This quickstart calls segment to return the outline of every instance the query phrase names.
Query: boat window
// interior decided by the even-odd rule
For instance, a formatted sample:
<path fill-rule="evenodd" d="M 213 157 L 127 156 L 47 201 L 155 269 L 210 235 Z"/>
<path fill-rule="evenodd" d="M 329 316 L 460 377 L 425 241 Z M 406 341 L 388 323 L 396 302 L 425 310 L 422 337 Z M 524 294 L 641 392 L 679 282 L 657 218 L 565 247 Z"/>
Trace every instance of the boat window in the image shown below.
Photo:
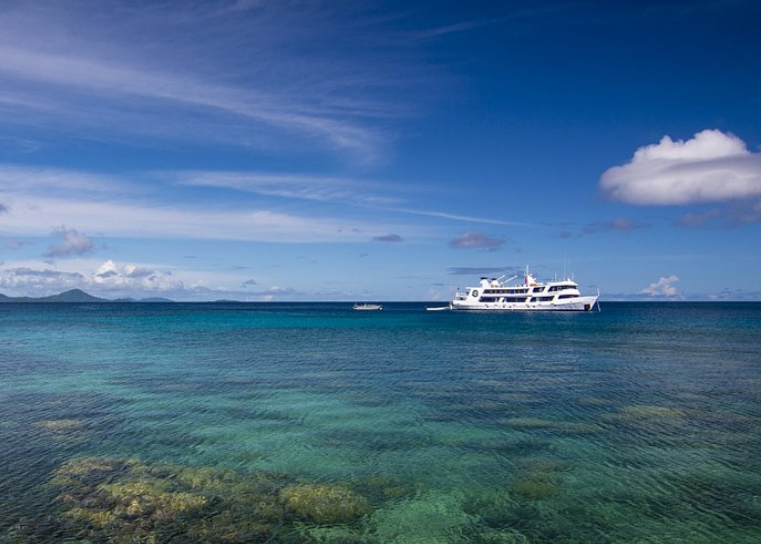
<path fill-rule="evenodd" d="M 565 284 L 567 285 L 559 285 L 551 286 L 549 289 L 550 292 L 559 291 L 567 289 L 572 289 L 576 287 L 573 285 L 569 285 Z"/>
<path fill-rule="evenodd" d="M 535 287 L 534 289 L 533 287 L 533 292 L 536 293 L 540 293 L 544 291 L 545 289 L 545 287 Z"/>

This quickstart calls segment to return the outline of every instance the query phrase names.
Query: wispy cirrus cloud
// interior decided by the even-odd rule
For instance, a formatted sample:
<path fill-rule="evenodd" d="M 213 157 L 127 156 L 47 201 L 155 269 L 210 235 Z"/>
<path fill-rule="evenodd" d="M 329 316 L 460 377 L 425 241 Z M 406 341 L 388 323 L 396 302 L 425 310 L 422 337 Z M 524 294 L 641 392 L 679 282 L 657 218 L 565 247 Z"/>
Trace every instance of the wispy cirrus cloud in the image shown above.
<path fill-rule="evenodd" d="M 131 174 L 123 176 L 102 176 L 68 170 L 42 169 L 31 167 L 0 166 L 0 200 L 12 203 L 4 217 L 4 228 L 18 236 L 43 236 L 76 218 L 78 232 L 96 232 L 102 236 L 122 237 L 216 239 L 279 242 L 365 242 L 370 238 L 388 235 L 389 228 L 404 233 L 415 232 L 419 228 L 382 219 L 371 219 L 300 210 L 290 211 L 261 202 L 240 202 L 240 198 L 215 198 L 214 202 L 199 204 L 190 199 L 183 201 L 176 190 L 164 194 L 159 186 L 151 188 L 150 183 L 128 185 L 126 177 L 157 181 L 148 174 Z M 52 250 L 51 257 L 60 256 L 78 246 L 72 243 Z"/>
<path fill-rule="evenodd" d="M 19 206 L 7 224 L 18 236 L 46 234 L 51 224 L 61 224 L 73 215 L 83 230 L 100 232 L 103 236 L 163 239 L 179 238 L 262 241 L 291 243 L 300 242 L 338 242 L 365 241 L 370 236 L 381 235 L 389 226 L 357 220 L 298 215 L 263 209 L 242 210 L 228 206 L 202 207 L 155 203 L 86 201 L 70 199 L 48 199 L 40 197 L 27 197 L 23 208 Z M 45 217 L 45 223 L 40 222 L 40 216 Z"/>
<path fill-rule="evenodd" d="M 24 166 L 9 164 L 0 164 L 0 195 L 38 194 L 43 193 L 48 196 L 78 194 L 91 198 L 99 197 L 103 195 L 118 193 L 134 194 L 138 192 L 134 185 L 127 182 L 118 176 L 57 168 L 38 166 Z"/>
<path fill-rule="evenodd" d="M 323 202 L 334 202 L 394 213 L 435 218 L 459 222 L 511 226 L 538 226 L 534 224 L 463 215 L 446 212 L 405 207 L 410 192 L 426 190 L 420 186 L 413 189 L 409 183 L 402 187 L 398 184 L 358 178 L 280 173 L 217 171 L 177 171 L 173 172 L 159 172 L 154 174 L 167 179 L 178 185 L 234 190 L 267 196 Z"/>
<path fill-rule="evenodd" d="M 235 3 L 186 2 L 181 11 L 171 4 L 157 4 L 148 9 L 126 4 L 104 8 L 101 2 L 86 0 L 65 6 L 32 0 L 10 3 L 0 14 L 0 77 L 4 78 L 0 98 L 0 118 L 38 129 L 50 128 L 74 138 L 110 139 L 141 135 L 163 140 L 213 141 L 239 147 L 292 153 L 332 151 L 355 162 L 370 163 L 381 157 L 392 136 L 391 123 L 412 113 L 412 101 L 402 98 L 423 80 L 423 66 L 402 47 L 390 48 L 383 38 L 385 24 L 369 8 L 317 2 L 289 3 L 271 2 L 251 3 L 237 9 Z"/>
<path fill-rule="evenodd" d="M 399 197 L 391 196 L 391 192 L 395 190 L 390 185 L 360 179 L 336 177 L 273 173 L 208 171 L 182 172 L 160 173 L 180 185 L 235 190 L 268 196 L 324 202 L 336 202 L 364 206 L 384 206 L 400 201 Z"/>
<path fill-rule="evenodd" d="M 392 211 L 414 215 L 422 216 L 445 219 L 460 222 L 509 226 L 530 227 L 535 227 L 539 224 L 531 223 L 510 221 L 472 216 L 432 210 L 405 208 L 395 208 L 387 208 Z"/>
<path fill-rule="evenodd" d="M 274 95 L 231 86 L 211 85 L 188 76 L 175 75 L 116 65 L 96 59 L 85 59 L 50 53 L 44 53 L 0 46 L 0 72 L 8 78 L 24 83 L 23 88 L 42 86 L 48 92 L 61 88 L 69 89 L 69 93 L 56 93 L 56 102 L 70 106 L 93 98 L 104 101 L 94 110 L 100 114 L 97 119 L 84 117 L 78 124 L 86 121 L 98 124 L 102 127 L 109 117 L 102 114 L 117 102 L 121 102 L 119 121 L 125 121 L 125 102 L 141 100 L 140 109 L 144 110 L 137 118 L 148 119 L 145 110 L 168 108 L 163 119 L 165 123 L 172 115 L 171 107 L 186 116 L 188 109 L 198 111 L 193 123 L 211 126 L 214 115 L 222 115 L 253 123 L 249 130 L 254 131 L 257 124 L 320 141 L 330 147 L 350 152 L 362 160 L 373 160 L 382 140 L 381 133 L 358 121 L 314 111 Z M 27 100 L 16 104 L 34 110 L 40 109 L 48 118 L 55 113 L 49 106 Z M 164 128 L 164 136 L 186 138 L 181 129 L 168 124 Z M 58 110 L 59 116 L 71 120 L 65 112 L 70 109 L 81 113 L 82 107 L 63 107 Z M 105 127 L 121 131 L 120 126 Z"/>
<path fill-rule="evenodd" d="M 125 237 L 218 239 L 278 242 L 400 242 L 411 237 L 436 237 L 436 230 L 403 219 L 403 215 L 424 215 L 449 221 L 509 225 L 517 223 L 431 211 L 409 209 L 397 206 L 414 192 L 427 191 L 425 187 L 398 187 L 389 183 L 353 178 L 275 173 L 214 171 L 160 171 L 102 174 L 73 170 L 0 164 L 0 201 L 7 207 L 4 214 L 6 226 L 18 236 L 41 236 L 76 219 L 78 232 L 98 233 L 101 237 Z M 454 248 L 498 249 L 504 241 L 478 233 L 467 233 L 449 245 Z M 68 245 L 55 244 L 49 251 L 48 257 L 60 257 L 78 250 L 91 251 L 95 246 L 74 245 L 72 240 Z M 197 188 L 210 189 L 209 198 L 199 205 Z M 295 201 L 308 201 L 319 205 L 305 208 Z M 265 198 L 243 198 L 237 193 L 246 193 Z M 347 206 L 343 212 L 336 204 Z M 368 215 L 364 209 L 376 210 Z"/>

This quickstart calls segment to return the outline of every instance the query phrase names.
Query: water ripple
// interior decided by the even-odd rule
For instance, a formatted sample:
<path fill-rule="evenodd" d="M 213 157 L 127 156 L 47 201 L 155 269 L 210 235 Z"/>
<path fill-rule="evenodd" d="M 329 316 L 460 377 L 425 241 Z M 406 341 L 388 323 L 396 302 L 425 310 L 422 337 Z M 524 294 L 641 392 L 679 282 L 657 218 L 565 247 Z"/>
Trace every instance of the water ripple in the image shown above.
<path fill-rule="evenodd" d="M 761 531 L 761 363 L 761 305 L 610 305 L 600 315 L 492 315 L 425 312 L 422 305 L 388 304 L 388 311 L 358 316 L 347 305 L 219 305 L 172 305 L 20 307 L 3 314 L 0 341 L 0 542 L 109 541 L 108 526 L 133 534 L 136 518 L 157 542 L 206 542 L 214 526 L 219 542 L 549 542 L 610 544 L 638 542 L 755 544 Z"/>

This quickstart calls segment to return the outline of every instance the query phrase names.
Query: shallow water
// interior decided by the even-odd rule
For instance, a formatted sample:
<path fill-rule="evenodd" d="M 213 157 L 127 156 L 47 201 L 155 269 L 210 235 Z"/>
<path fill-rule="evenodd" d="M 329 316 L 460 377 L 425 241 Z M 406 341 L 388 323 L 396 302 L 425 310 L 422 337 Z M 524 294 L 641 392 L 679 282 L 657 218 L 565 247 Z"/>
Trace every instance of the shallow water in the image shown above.
<path fill-rule="evenodd" d="M 1 305 L 0 319 L 0 542 L 202 542 L 543 543 L 757 543 L 761 528 L 761 303 L 658 304 L 608 303 L 599 314 L 500 314 L 425 312 L 423 304 L 385 304 L 382 312 L 353 312 L 350 304 L 207 304 Z"/>

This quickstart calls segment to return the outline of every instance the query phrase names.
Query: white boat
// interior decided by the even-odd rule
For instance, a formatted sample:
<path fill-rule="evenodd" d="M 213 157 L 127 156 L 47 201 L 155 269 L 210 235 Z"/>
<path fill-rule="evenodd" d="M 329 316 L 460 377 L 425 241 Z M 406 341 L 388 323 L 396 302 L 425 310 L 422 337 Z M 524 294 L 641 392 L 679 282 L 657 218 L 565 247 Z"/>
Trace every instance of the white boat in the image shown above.
<path fill-rule="evenodd" d="M 523 282 L 510 285 L 506 284 L 518 276 L 515 276 L 502 283 L 501 278 L 481 278 L 479 287 L 468 287 L 466 291 L 456 292 L 450 306 L 453 310 L 516 311 L 591 311 L 598 303 L 599 295 L 582 296 L 575 281 L 568 279 L 558 281 L 538 282 L 526 266 Z"/>
<path fill-rule="evenodd" d="M 382 306 L 378 304 L 371 304 L 365 303 L 363 304 L 355 303 L 353 307 L 354 310 L 367 311 L 375 311 L 382 310 Z"/>

